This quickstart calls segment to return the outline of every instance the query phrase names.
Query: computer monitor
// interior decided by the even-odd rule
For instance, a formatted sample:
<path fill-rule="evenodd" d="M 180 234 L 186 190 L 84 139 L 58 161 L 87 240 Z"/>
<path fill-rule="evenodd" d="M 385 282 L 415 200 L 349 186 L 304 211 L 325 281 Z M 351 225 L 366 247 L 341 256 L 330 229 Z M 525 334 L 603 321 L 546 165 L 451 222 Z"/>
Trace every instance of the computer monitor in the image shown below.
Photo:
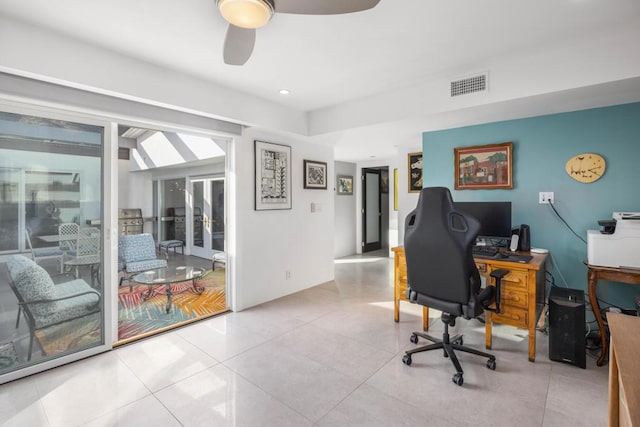
<path fill-rule="evenodd" d="M 477 202 L 454 202 L 455 209 L 475 217 L 481 224 L 478 234 L 478 239 L 491 240 L 491 239 L 500 240 L 510 240 L 512 228 L 511 221 L 511 202 L 489 202 L 479 201 Z M 496 244 L 488 242 L 486 244 Z"/>

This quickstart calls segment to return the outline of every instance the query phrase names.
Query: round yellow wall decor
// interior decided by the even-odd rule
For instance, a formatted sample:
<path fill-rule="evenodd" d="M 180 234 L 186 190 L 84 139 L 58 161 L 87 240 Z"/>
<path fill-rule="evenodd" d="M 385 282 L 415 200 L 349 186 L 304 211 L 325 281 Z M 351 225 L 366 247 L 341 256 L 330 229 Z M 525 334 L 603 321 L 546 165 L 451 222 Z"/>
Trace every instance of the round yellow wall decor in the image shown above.
<path fill-rule="evenodd" d="M 565 166 L 566 173 L 577 181 L 584 183 L 590 183 L 595 181 L 602 177 L 606 168 L 606 161 L 602 156 L 592 153 L 584 153 L 573 157 L 568 160 Z"/>

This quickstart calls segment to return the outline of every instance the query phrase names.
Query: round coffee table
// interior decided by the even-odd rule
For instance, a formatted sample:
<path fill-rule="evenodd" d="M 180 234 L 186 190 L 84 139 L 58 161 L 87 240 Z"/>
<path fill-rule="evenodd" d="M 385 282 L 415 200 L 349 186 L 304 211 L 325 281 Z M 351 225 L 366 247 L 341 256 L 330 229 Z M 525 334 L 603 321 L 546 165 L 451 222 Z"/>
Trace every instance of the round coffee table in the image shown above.
<path fill-rule="evenodd" d="M 172 295 L 171 284 L 180 282 L 191 281 L 191 291 L 199 295 L 204 291 L 204 287 L 198 287 L 197 282 L 202 276 L 204 272 L 203 268 L 187 266 L 177 266 L 151 270 L 140 273 L 132 277 L 131 280 L 136 283 L 148 286 L 148 290 L 142 294 L 143 299 L 147 299 L 152 296 L 152 291 L 154 287 L 164 286 L 167 294 L 167 299 L 166 312 L 169 313 L 172 303 Z"/>

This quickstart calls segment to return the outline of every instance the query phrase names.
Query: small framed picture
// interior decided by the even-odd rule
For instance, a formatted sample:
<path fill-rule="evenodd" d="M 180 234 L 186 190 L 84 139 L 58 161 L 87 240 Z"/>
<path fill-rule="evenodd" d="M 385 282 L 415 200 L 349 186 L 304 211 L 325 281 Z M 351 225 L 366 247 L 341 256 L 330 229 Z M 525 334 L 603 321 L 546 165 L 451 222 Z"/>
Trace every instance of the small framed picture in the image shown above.
<path fill-rule="evenodd" d="M 389 192 L 389 174 L 388 170 L 381 170 L 380 183 L 380 192 L 383 194 L 388 194 Z"/>
<path fill-rule="evenodd" d="M 408 153 L 408 192 L 421 192 L 423 185 L 423 156 L 422 152 L 417 152 L 413 153 Z"/>
<path fill-rule="evenodd" d="M 459 190 L 466 189 L 513 189 L 512 175 L 513 171 L 513 142 L 506 142 L 504 143 L 478 146 L 454 148 L 455 184 L 455 189 Z"/>
<path fill-rule="evenodd" d="M 353 195 L 353 176 L 342 175 L 338 175 L 336 180 L 337 188 L 337 195 Z"/>
<path fill-rule="evenodd" d="M 327 189 L 327 163 L 318 161 L 304 160 L 304 189 Z"/>

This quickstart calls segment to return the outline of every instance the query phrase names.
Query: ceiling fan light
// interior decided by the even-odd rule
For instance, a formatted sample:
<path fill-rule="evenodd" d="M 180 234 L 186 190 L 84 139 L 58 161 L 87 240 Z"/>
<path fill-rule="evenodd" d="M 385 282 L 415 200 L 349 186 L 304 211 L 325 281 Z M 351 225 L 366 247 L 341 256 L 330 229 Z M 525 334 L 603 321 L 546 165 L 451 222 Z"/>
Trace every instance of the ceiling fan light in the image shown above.
<path fill-rule="evenodd" d="M 219 10 L 224 19 L 237 27 L 253 29 L 262 27 L 269 21 L 274 12 L 273 4 L 271 0 L 218 0 L 217 3 Z"/>

